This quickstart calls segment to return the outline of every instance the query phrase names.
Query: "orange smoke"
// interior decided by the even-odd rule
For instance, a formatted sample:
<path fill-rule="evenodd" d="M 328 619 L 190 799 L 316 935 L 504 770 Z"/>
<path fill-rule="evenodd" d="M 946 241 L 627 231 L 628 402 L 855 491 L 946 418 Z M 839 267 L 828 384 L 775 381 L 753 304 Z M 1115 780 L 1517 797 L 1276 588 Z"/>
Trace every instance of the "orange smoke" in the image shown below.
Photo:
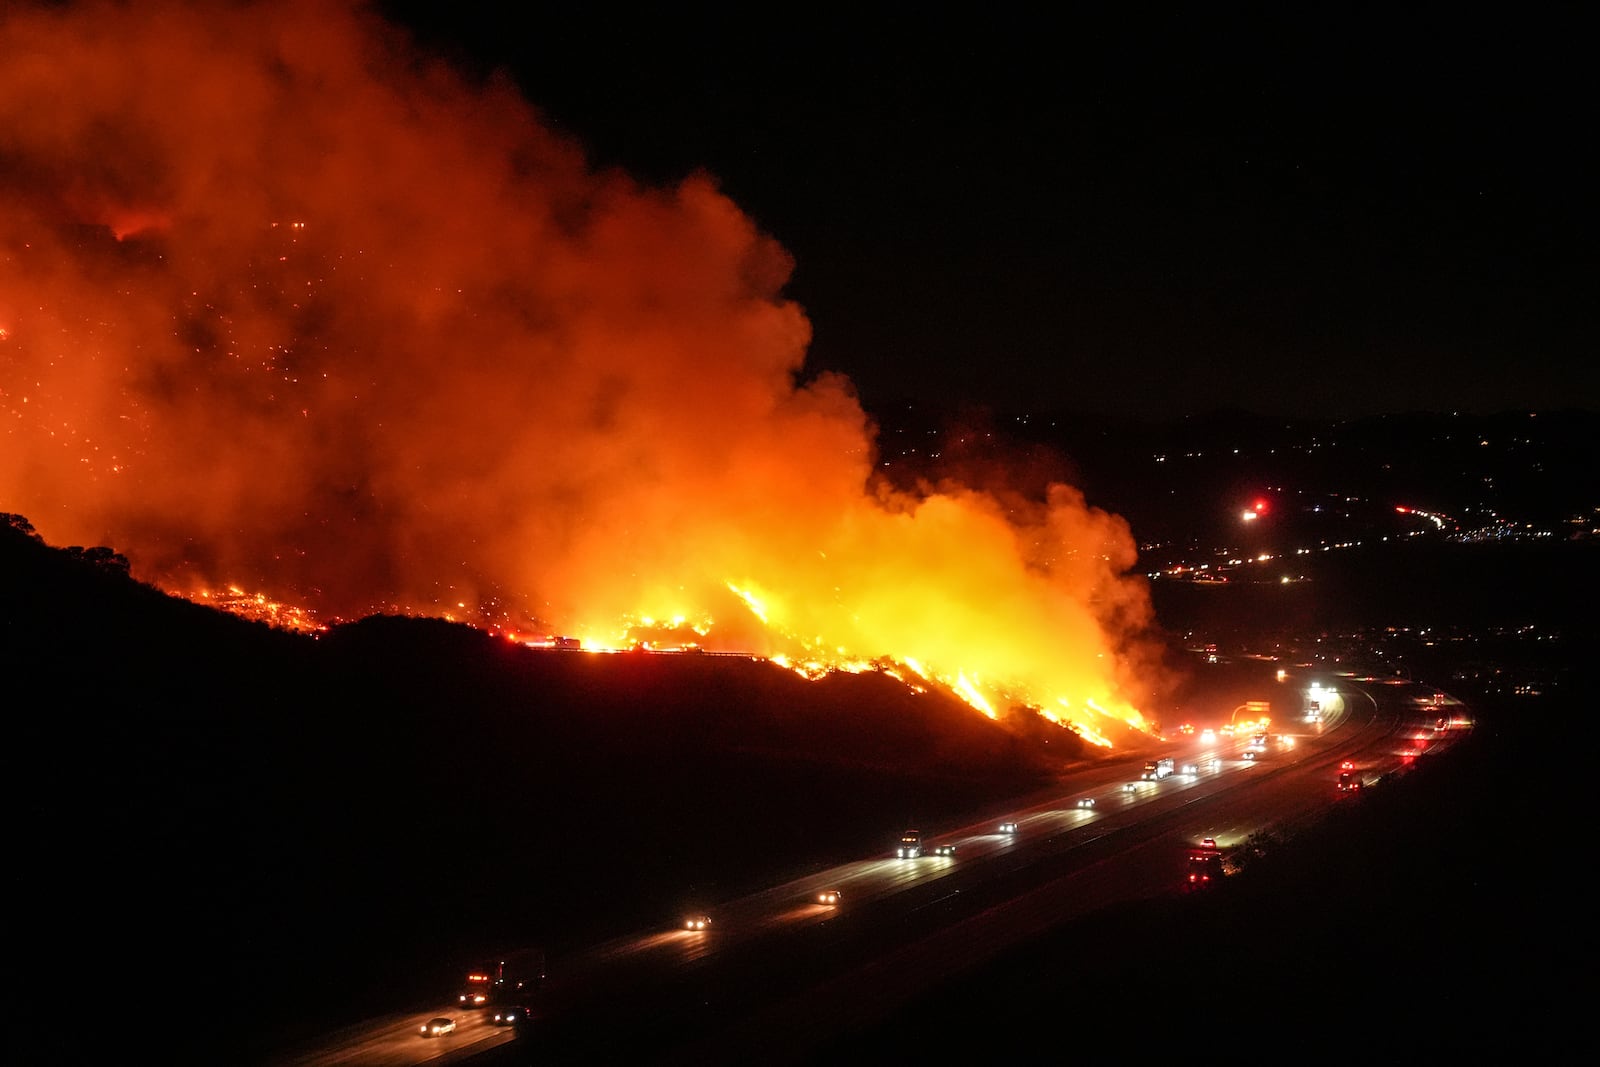
<path fill-rule="evenodd" d="M 875 482 L 872 427 L 844 378 L 801 379 L 810 324 L 784 293 L 789 257 L 702 174 L 663 190 L 594 168 L 501 79 L 478 82 L 424 55 L 364 7 L 291 3 L 6 6 L 0 29 L 0 508 L 27 515 L 47 541 L 115 545 L 139 575 L 173 590 L 237 586 L 335 618 L 396 609 L 619 644 L 642 632 L 826 664 L 892 659 L 1000 711 L 1027 704 L 1065 723 L 1137 719 L 1129 650 L 1149 615 L 1127 527 L 1062 484 L 1025 507 L 961 485 L 904 493 Z"/>

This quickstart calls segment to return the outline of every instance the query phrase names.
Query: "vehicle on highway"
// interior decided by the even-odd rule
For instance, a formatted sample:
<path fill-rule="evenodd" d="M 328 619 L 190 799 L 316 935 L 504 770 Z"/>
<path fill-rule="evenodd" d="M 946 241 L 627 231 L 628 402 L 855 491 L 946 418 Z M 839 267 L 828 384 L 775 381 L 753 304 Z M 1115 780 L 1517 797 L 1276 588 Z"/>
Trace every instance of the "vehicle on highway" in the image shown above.
<path fill-rule="evenodd" d="M 1185 776 L 1196 776 L 1199 772 L 1199 768 L 1197 764 L 1190 763 L 1183 765 L 1179 773 Z"/>
<path fill-rule="evenodd" d="M 540 947 L 512 950 L 477 962 L 466 972 L 458 999 L 458 1006 L 464 1009 L 483 1008 L 493 1004 L 518 1003 L 542 987 L 545 979 L 545 953 Z"/>
<path fill-rule="evenodd" d="M 1336 787 L 1337 791 L 1343 793 L 1359 791 L 1362 786 L 1360 776 L 1351 771 L 1342 771 L 1339 776 Z"/>
<path fill-rule="evenodd" d="M 497 1026 L 513 1026 L 526 1024 L 532 1017 L 532 1010 L 528 1005 L 510 1004 L 498 1008 L 494 1013 L 492 1019 L 493 1024 Z"/>
<path fill-rule="evenodd" d="M 817 903 L 828 906 L 837 906 L 842 903 L 842 893 L 836 889 L 827 889 L 820 892 L 817 897 Z"/>
<path fill-rule="evenodd" d="M 426 1037 L 435 1037 L 454 1032 L 456 1028 L 455 1020 L 448 1017 L 436 1017 L 423 1024 L 421 1028 L 421 1036 Z"/>
<path fill-rule="evenodd" d="M 1242 758 L 1253 763 L 1258 758 L 1259 752 L 1253 749 L 1248 749 L 1242 753 Z"/>
<path fill-rule="evenodd" d="M 1216 847 L 1214 839 L 1207 838 L 1200 848 L 1190 848 L 1187 855 L 1184 885 L 1185 891 L 1195 891 L 1209 888 L 1221 881 L 1226 872 L 1223 865 L 1223 852 Z"/>
<path fill-rule="evenodd" d="M 1175 764 L 1173 758 L 1163 758 L 1147 762 L 1141 774 L 1141 780 L 1157 781 L 1165 779 L 1175 773 Z"/>
<path fill-rule="evenodd" d="M 686 917 L 684 921 L 684 929 L 691 931 L 704 931 L 712 926 L 712 920 L 708 915 L 701 913 L 695 913 Z"/>
<path fill-rule="evenodd" d="M 495 963 L 479 963 L 468 970 L 464 978 L 462 987 L 458 995 L 458 1006 L 464 1009 L 484 1007 L 491 999 L 497 967 Z"/>
<path fill-rule="evenodd" d="M 920 830 L 907 830 L 902 835 L 896 849 L 896 857 L 901 858 L 918 858 L 925 855 L 952 856 L 956 853 L 954 844 L 931 845 L 926 842 Z"/>
<path fill-rule="evenodd" d="M 1095 807 L 1096 803 L 1095 799 L 1091 797 L 1086 797 L 1077 799 L 1076 806 L 1080 809 L 1091 809 Z"/>
<path fill-rule="evenodd" d="M 1018 832 L 1018 824 L 1013 821 L 1005 821 L 1000 824 L 998 830 L 1002 834 L 1013 835 Z"/>
<path fill-rule="evenodd" d="M 1201 731 L 1199 738 L 1202 743 L 1213 743 L 1217 740 L 1217 735 L 1214 729 L 1207 728 Z"/>

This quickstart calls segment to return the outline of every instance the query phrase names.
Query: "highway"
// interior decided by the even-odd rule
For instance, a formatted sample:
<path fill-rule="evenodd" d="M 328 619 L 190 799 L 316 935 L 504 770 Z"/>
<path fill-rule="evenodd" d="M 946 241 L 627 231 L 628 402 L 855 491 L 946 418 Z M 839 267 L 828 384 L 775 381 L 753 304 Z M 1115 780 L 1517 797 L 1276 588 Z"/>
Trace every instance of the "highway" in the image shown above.
<path fill-rule="evenodd" d="M 1148 754 L 1084 767 L 1067 778 L 1070 789 L 1027 798 L 1013 810 L 959 827 L 924 827 L 933 843 L 955 845 L 956 855 L 898 859 L 888 840 L 882 853 L 733 900 L 706 903 L 711 928 L 641 930 L 550 962 L 550 979 L 534 1024 L 520 1034 L 488 1023 L 493 1013 L 441 1004 L 437 1010 L 376 1020 L 350 1029 L 283 1063 L 299 1067 L 440 1063 L 607 1062 L 681 1064 L 802 1062 L 807 1050 L 885 1016 L 946 977 L 974 968 L 1049 929 L 1120 902 L 1178 892 L 1186 849 L 1207 837 L 1230 851 L 1264 830 L 1283 836 L 1348 799 L 1333 788 L 1342 764 L 1350 761 L 1369 786 L 1445 749 L 1470 726 L 1470 714 L 1455 701 L 1438 709 L 1435 690 L 1405 683 L 1340 678 L 1341 703 L 1318 723 L 1274 721 L 1271 730 L 1285 741 L 1247 760 L 1247 736 L 1179 736 L 1155 753 L 1196 769 L 1157 781 L 1138 781 Z M 433 1014 L 456 1018 L 457 1033 L 423 1039 L 418 1029 Z M 842 893 L 837 907 L 816 903 L 823 889 Z M 1015 833 L 1000 832 L 1001 820 L 1016 822 Z"/>

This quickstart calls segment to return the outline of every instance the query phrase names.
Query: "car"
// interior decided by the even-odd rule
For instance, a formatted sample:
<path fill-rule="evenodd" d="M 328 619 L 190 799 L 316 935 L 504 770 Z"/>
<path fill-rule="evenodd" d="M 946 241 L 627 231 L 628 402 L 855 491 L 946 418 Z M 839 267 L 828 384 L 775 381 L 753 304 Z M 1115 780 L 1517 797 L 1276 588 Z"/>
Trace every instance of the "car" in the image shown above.
<path fill-rule="evenodd" d="M 1077 808 L 1082 809 L 1093 809 L 1097 803 L 1093 797 L 1084 797 L 1078 799 L 1076 803 Z"/>
<path fill-rule="evenodd" d="M 842 893 L 836 889 L 826 889 L 818 893 L 816 903 L 827 906 L 838 906 L 842 901 Z"/>
<path fill-rule="evenodd" d="M 1253 762 L 1257 759 L 1258 753 L 1252 749 L 1247 749 L 1242 755 L 1245 760 Z"/>
<path fill-rule="evenodd" d="M 1194 764 L 1185 764 L 1181 769 L 1181 774 L 1188 776 L 1194 776 L 1198 774 L 1199 770 L 1198 765 Z"/>
<path fill-rule="evenodd" d="M 998 829 L 1001 834 L 1013 835 L 1018 832 L 1018 824 L 1013 821 L 1005 821 L 1000 824 Z"/>
<path fill-rule="evenodd" d="M 457 1024 L 453 1018 L 445 1017 L 436 1017 L 421 1025 L 421 1036 L 426 1037 L 435 1037 L 454 1032 Z"/>
<path fill-rule="evenodd" d="M 1123 785 L 1123 792 L 1126 794 L 1136 794 L 1138 791 L 1138 783 L 1128 782 Z"/>
<path fill-rule="evenodd" d="M 1211 887 L 1218 883 L 1225 874 L 1221 853 L 1211 850 L 1201 849 L 1191 851 L 1186 864 L 1186 876 L 1183 888 L 1189 891 L 1200 891 Z"/>
<path fill-rule="evenodd" d="M 1216 730 L 1208 728 L 1201 731 L 1200 736 L 1201 743 L 1214 743 L 1217 737 Z"/>
<path fill-rule="evenodd" d="M 1338 792 L 1352 792 L 1359 791 L 1362 786 L 1361 778 L 1353 772 L 1343 770 L 1338 777 L 1337 788 Z"/>
<path fill-rule="evenodd" d="M 461 991 L 458 997 L 458 1006 L 467 1009 L 484 1007 L 489 1002 L 489 990 L 487 986 L 475 987 Z"/>
<path fill-rule="evenodd" d="M 1215 838 L 1207 837 L 1202 840 L 1201 847 L 1207 849 L 1215 849 L 1218 847 Z"/>
<path fill-rule="evenodd" d="M 684 929 L 691 931 L 703 931 L 710 928 L 712 921 L 708 915 L 701 913 L 695 913 L 686 917 L 684 921 Z"/>
<path fill-rule="evenodd" d="M 1353 762 L 1354 761 L 1346 760 L 1340 764 L 1340 770 L 1343 772 L 1355 771 L 1355 766 Z"/>
<path fill-rule="evenodd" d="M 499 1007 L 493 1014 L 492 1021 L 495 1026 L 513 1026 L 525 1024 L 532 1019 L 532 1012 L 530 1006 L 519 1004 L 512 1004 Z"/>

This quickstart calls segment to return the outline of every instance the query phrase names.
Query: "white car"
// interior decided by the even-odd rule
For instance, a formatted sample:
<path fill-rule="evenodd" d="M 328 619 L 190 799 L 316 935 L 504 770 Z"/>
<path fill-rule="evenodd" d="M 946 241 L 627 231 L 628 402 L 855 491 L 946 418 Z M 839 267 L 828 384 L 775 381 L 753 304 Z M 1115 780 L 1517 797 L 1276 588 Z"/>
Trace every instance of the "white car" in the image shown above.
<path fill-rule="evenodd" d="M 1076 804 L 1077 808 L 1082 809 L 1093 809 L 1096 804 L 1095 798 L 1090 797 L 1079 798 Z"/>
<path fill-rule="evenodd" d="M 455 1020 L 447 1017 L 436 1017 L 423 1024 L 421 1028 L 421 1037 L 435 1037 L 454 1032 L 456 1028 Z"/>
<path fill-rule="evenodd" d="M 685 929 L 691 931 L 702 931 L 708 929 L 711 925 L 711 921 L 710 917 L 704 914 L 694 914 L 686 917 L 684 924 Z"/>
<path fill-rule="evenodd" d="M 1003 834 L 1012 835 L 1018 833 L 1018 824 L 1013 821 L 1006 821 L 999 824 L 999 832 Z"/>

